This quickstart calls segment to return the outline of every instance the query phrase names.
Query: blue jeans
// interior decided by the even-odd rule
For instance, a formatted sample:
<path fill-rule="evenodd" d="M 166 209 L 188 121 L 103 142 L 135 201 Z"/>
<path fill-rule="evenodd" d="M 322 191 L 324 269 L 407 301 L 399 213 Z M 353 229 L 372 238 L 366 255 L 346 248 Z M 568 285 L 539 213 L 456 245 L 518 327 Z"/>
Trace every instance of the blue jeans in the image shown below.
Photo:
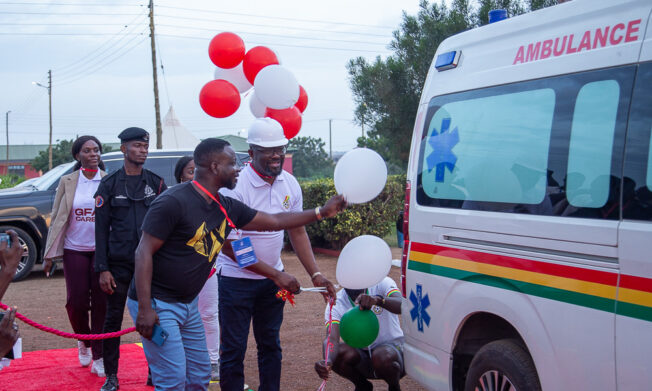
<path fill-rule="evenodd" d="M 276 297 L 279 288 L 269 279 L 250 279 L 219 276 L 219 318 L 221 334 L 220 377 L 220 386 L 222 391 L 242 391 L 244 383 L 244 367 L 243 363 L 245 356 L 249 331 L 249 326 L 253 318 L 253 329 L 258 351 L 259 391 L 279 391 L 280 384 L 282 352 L 280 344 L 279 333 L 283 318 L 284 301 Z"/>
<path fill-rule="evenodd" d="M 207 390 L 210 380 L 211 367 L 205 339 L 204 327 L 198 309 L 196 297 L 191 303 L 170 303 L 159 300 L 152 299 L 152 306 L 155 310 L 159 318 L 160 326 L 170 334 L 162 346 L 158 346 L 150 340 L 141 337 L 145 354 L 151 370 L 153 382 L 156 390 Z M 129 297 L 127 304 L 131 316 L 136 323 L 138 311 L 138 302 Z"/>

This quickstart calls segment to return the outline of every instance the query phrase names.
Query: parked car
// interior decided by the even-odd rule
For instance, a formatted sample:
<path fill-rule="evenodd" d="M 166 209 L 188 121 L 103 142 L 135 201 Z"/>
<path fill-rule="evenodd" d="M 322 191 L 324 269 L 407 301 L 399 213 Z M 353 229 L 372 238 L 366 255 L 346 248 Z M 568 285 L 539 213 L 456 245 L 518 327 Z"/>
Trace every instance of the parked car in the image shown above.
<path fill-rule="evenodd" d="M 0 190 L 0 233 L 12 228 L 16 231 L 24 251 L 13 281 L 18 281 L 24 278 L 33 270 L 42 270 L 43 254 L 50 222 L 52 208 L 57 187 L 61 176 L 71 173 L 75 162 L 69 162 L 58 166 L 26 185 L 20 184 L 12 188 Z M 148 157 L 144 167 L 163 177 L 168 186 L 175 184 L 174 173 L 174 167 L 179 158 L 186 155 L 192 155 L 193 150 L 150 150 Z M 110 173 L 122 167 L 123 161 L 123 154 L 119 151 L 104 154 L 102 158 L 106 166 L 106 171 Z M 242 166 L 250 159 L 247 153 L 237 152 L 238 161 Z"/>

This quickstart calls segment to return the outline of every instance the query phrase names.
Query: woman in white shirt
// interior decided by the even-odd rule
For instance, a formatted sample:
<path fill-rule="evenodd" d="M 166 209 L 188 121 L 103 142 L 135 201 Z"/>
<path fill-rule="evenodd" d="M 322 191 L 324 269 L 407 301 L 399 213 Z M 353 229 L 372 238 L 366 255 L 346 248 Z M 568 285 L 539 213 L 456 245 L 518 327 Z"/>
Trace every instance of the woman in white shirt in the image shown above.
<path fill-rule="evenodd" d="M 72 156 L 77 162 L 71 174 L 62 177 L 57 188 L 44 255 L 44 270 L 49 277 L 53 259 L 63 257 L 63 266 L 67 293 L 66 308 L 71 325 L 75 333 L 84 334 L 94 334 L 102 332 L 106 308 L 106 296 L 99 286 L 99 273 L 94 272 L 95 238 L 95 201 L 94 196 L 102 177 L 106 175 L 101 157 L 102 149 L 100 141 L 93 136 L 80 136 L 72 145 Z M 79 340 L 78 345 L 78 356 L 81 365 L 85 367 L 92 363 L 91 372 L 101 377 L 105 377 L 102 355 L 102 340 L 84 341 Z"/>

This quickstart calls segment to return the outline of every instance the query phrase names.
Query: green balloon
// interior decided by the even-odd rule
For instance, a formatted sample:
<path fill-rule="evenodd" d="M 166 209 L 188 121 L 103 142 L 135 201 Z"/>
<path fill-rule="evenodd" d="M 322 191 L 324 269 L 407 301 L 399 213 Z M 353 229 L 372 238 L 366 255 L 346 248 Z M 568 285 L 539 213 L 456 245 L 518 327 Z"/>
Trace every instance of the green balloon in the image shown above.
<path fill-rule="evenodd" d="M 376 315 L 370 310 L 360 310 L 357 305 L 344 314 L 340 321 L 340 335 L 343 341 L 349 346 L 357 348 L 365 348 L 375 341 L 379 332 L 379 323 Z"/>

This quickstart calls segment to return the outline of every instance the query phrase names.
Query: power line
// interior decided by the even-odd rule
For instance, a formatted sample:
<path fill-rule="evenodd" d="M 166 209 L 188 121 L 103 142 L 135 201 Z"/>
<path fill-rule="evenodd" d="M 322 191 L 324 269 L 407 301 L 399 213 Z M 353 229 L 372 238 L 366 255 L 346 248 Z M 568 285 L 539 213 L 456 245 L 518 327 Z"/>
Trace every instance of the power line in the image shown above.
<path fill-rule="evenodd" d="M 0 35 L 24 36 L 105 36 L 114 35 L 114 33 L 41 33 L 19 32 L 0 32 Z"/>
<path fill-rule="evenodd" d="M 214 10 L 198 9 L 170 6 L 157 5 L 157 8 L 164 8 L 197 12 L 206 13 L 210 13 L 251 17 L 262 18 L 276 20 L 284 20 L 311 23 L 317 23 L 331 25 L 345 25 L 359 27 L 381 28 L 386 29 L 394 29 L 394 26 L 388 26 L 372 25 L 355 23 L 339 22 L 319 20 L 309 19 L 292 18 L 275 16 L 255 15 L 257 14 L 240 13 Z"/>
<path fill-rule="evenodd" d="M 80 63 L 84 61 L 96 52 L 102 49 L 102 46 L 109 45 L 112 40 L 128 30 L 141 18 L 145 18 L 145 13 L 143 13 L 138 16 L 134 18 L 128 23 L 124 27 L 121 31 L 103 43 L 97 48 L 87 54 L 78 60 L 74 62 L 60 68 L 56 71 L 61 72 L 67 69 L 75 66 Z"/>
<path fill-rule="evenodd" d="M 362 44 L 383 45 L 387 45 L 387 43 L 364 41 L 358 41 L 344 40 L 323 38 L 309 37 L 303 37 L 288 35 L 277 34 L 261 33 L 238 31 L 239 34 L 243 34 L 278 37 L 285 38 L 307 40 L 312 40 L 334 42 L 340 42 Z M 167 24 L 158 24 L 158 26 L 165 27 L 170 27 L 175 28 L 196 30 L 211 31 L 215 32 L 215 29 L 198 27 L 186 26 L 173 25 Z"/>
<path fill-rule="evenodd" d="M 9 12 L 1 11 L 0 15 L 49 15 L 47 16 L 55 15 L 59 16 L 60 15 L 71 16 L 69 15 L 80 16 L 134 16 L 140 14 L 128 13 L 94 13 L 88 12 L 84 13 L 74 12 L 27 12 L 24 11 L 20 12 Z"/>
<path fill-rule="evenodd" d="M 109 6 L 126 7 L 130 7 L 137 6 L 142 7 L 142 4 L 113 4 L 104 2 L 98 3 L 90 3 L 86 2 L 82 3 L 56 3 L 22 2 L 0 2 L 0 5 L 25 5 L 48 6 L 58 5 L 65 6 Z"/>
<path fill-rule="evenodd" d="M 258 45 L 268 45 L 290 47 L 294 47 L 312 49 L 327 50 L 344 51 L 361 52 L 376 53 L 376 54 L 383 53 L 376 50 L 355 49 L 343 48 L 324 47 L 314 46 L 300 45 L 296 45 L 277 43 L 271 43 L 273 44 L 258 42 L 250 42 L 251 44 Z M 210 38 L 205 37 L 189 36 L 185 36 L 170 34 L 157 34 L 160 36 L 179 38 L 192 39 L 206 40 Z M 389 52 L 387 49 L 383 52 Z"/>
<path fill-rule="evenodd" d="M 67 85 L 75 82 L 83 78 L 104 68 L 119 59 L 147 40 L 147 38 L 145 37 L 119 55 L 108 62 L 97 67 L 91 72 L 81 76 L 77 78 L 70 79 L 58 84 L 58 86 Z"/>
<path fill-rule="evenodd" d="M 241 22 L 237 22 L 230 20 L 222 20 L 202 18 L 192 17 L 186 17 L 174 15 L 158 14 L 157 12 L 156 17 L 163 17 L 195 21 L 203 21 L 215 23 L 224 23 L 242 25 L 259 27 L 270 28 L 276 28 L 286 30 L 292 30 L 307 31 L 320 32 L 337 33 L 351 35 L 351 34 L 360 35 L 384 37 L 392 36 L 389 34 L 365 33 L 364 32 L 348 31 L 327 30 L 321 29 L 315 29 L 299 27 L 261 24 Z"/>

